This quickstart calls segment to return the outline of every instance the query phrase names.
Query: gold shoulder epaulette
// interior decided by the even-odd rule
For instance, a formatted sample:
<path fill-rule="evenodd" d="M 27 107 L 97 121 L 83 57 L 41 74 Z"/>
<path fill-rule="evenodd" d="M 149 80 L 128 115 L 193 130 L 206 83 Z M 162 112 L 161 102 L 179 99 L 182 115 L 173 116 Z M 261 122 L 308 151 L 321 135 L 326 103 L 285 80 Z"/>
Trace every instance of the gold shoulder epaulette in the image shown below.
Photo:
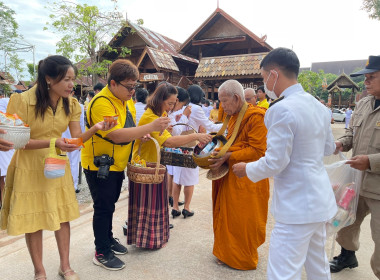
<path fill-rule="evenodd" d="M 284 96 L 280 96 L 282 97 L 278 98 L 270 103 L 269 107 L 273 106 L 274 104 L 284 99 Z"/>

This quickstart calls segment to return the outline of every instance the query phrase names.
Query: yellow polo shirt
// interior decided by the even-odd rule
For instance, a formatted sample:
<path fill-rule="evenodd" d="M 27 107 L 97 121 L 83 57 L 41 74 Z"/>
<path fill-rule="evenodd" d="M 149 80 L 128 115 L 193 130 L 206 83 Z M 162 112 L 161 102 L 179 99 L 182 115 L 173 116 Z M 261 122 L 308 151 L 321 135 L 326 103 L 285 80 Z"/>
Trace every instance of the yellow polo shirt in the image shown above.
<path fill-rule="evenodd" d="M 267 100 L 268 99 L 264 99 L 264 100 L 258 102 L 257 105 L 257 106 L 262 107 L 267 109 L 269 108 L 269 104 Z"/>
<path fill-rule="evenodd" d="M 129 110 L 133 117 L 133 119 L 136 125 L 137 125 L 136 122 L 136 111 L 135 104 L 132 98 L 131 99 L 127 101 L 127 105 Z"/>
<path fill-rule="evenodd" d="M 94 171 L 99 169 L 93 164 L 94 156 L 101 156 L 102 154 L 113 155 L 114 161 L 114 165 L 110 166 L 110 171 L 122 171 L 126 168 L 131 150 L 132 143 L 125 145 L 114 145 L 95 135 L 84 144 L 85 146 L 81 152 L 81 163 L 83 168 Z M 107 137 L 107 134 L 111 132 L 124 127 L 127 112 L 126 108 L 127 104 L 129 109 L 129 103 L 122 101 L 113 95 L 107 86 L 94 97 L 89 104 L 86 112 L 87 120 L 90 121 L 90 112 L 92 124 L 100 122 L 104 120 L 104 116 L 108 116 L 119 115 L 117 125 L 108 131 L 100 131 L 96 132 L 103 137 Z M 129 110 L 135 120 L 136 114 L 133 115 L 133 110 Z M 109 98 L 107 99 L 100 96 L 102 96 Z"/>
<path fill-rule="evenodd" d="M 157 149 L 154 142 L 151 140 L 142 144 L 140 156 L 143 159 L 148 162 L 157 162 Z M 147 107 L 147 109 L 142 116 L 140 120 L 138 125 L 141 126 L 152 122 L 160 116 L 155 115 L 151 109 Z M 160 147 L 168 138 L 172 136 L 166 129 L 160 137 L 158 131 L 150 133 L 151 137 L 156 139 Z M 133 154 L 132 158 L 135 158 L 138 154 L 138 148 L 141 142 L 138 138 L 135 142 L 133 150 Z"/>

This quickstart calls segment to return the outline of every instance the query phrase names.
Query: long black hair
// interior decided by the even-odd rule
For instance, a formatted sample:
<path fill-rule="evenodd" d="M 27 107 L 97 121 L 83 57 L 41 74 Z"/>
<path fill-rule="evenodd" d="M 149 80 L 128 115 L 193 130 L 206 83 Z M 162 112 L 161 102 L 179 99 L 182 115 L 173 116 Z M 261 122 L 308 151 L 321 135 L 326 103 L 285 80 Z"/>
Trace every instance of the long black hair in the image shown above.
<path fill-rule="evenodd" d="M 50 99 L 46 77 L 53 79 L 55 83 L 59 82 L 65 77 L 68 70 L 71 66 L 74 70 L 76 76 L 77 72 L 76 67 L 72 64 L 70 60 L 62 56 L 58 55 L 53 55 L 39 61 L 38 68 L 37 86 L 36 93 L 36 100 L 35 113 L 36 119 L 40 115 L 42 119 L 46 111 L 51 104 Z M 68 98 L 62 98 L 63 102 L 64 110 L 67 117 L 70 113 L 69 102 Z"/>

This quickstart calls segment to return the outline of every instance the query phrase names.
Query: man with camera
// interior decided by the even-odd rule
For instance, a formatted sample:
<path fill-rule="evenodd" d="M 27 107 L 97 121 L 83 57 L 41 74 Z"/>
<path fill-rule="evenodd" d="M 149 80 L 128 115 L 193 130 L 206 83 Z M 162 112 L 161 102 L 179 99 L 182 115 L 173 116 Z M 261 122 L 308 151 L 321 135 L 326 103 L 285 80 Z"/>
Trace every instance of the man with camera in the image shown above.
<path fill-rule="evenodd" d="M 136 127 L 130 110 L 127 106 L 127 101 L 130 100 L 135 90 L 139 74 L 137 67 L 128 60 L 120 59 L 112 63 L 109 70 L 107 86 L 95 96 L 89 104 L 86 114 L 87 129 L 100 120 L 117 118 L 116 124 L 106 131 L 100 131 L 87 141 L 82 151 L 82 164 L 94 205 L 93 227 L 96 251 L 93 260 L 94 264 L 109 270 L 119 270 L 125 267 L 125 263 L 114 255 L 127 254 L 127 248 L 120 244 L 118 240 L 113 238 L 112 227 L 113 214 L 115 209 L 115 205 L 120 195 L 124 174 L 131 150 L 131 142 L 136 139 L 145 137 L 145 135 L 154 131 L 163 131 L 169 124 L 170 118 L 160 118 L 147 125 Z"/>

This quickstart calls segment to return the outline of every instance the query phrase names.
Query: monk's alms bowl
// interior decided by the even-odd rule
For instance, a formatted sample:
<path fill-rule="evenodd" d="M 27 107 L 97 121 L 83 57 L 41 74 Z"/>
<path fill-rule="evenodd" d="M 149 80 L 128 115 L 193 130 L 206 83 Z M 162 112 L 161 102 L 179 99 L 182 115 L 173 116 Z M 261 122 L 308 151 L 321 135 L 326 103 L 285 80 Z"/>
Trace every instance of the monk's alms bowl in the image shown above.
<path fill-rule="evenodd" d="M 216 135 L 211 139 L 213 140 L 205 145 L 198 144 L 194 149 L 193 156 L 193 158 L 194 162 L 200 167 L 202 168 L 209 169 L 212 162 L 207 161 L 212 158 L 218 158 L 218 155 L 212 156 L 213 152 L 217 149 L 219 149 L 219 150 L 227 143 L 227 139 L 222 135 Z"/>

